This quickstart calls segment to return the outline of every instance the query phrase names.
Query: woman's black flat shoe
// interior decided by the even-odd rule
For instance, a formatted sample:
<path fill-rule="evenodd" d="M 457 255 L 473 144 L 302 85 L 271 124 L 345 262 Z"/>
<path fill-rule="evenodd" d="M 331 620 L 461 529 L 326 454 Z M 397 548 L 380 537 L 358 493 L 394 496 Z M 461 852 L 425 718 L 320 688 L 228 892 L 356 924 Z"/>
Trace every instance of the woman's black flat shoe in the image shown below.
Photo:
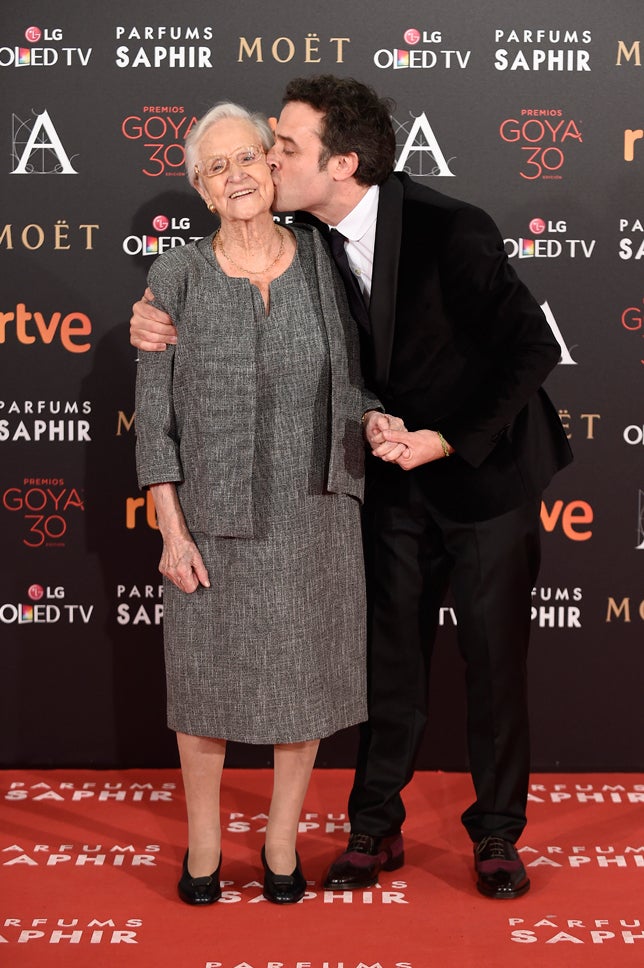
<path fill-rule="evenodd" d="M 296 851 L 296 866 L 291 875 L 282 875 L 274 874 L 268 866 L 266 860 L 264 847 L 262 847 L 261 858 L 264 869 L 263 897 L 274 903 L 283 904 L 296 903 L 303 898 L 306 890 L 306 882 L 301 869 L 299 856 Z"/>
<path fill-rule="evenodd" d="M 221 864 L 221 854 L 218 868 L 209 876 L 193 878 L 190 874 L 188 868 L 188 851 L 186 851 L 183 862 L 182 874 L 178 884 L 178 893 L 181 900 L 188 904 L 195 905 L 205 905 L 214 903 L 221 898 L 221 888 L 219 878 Z"/>

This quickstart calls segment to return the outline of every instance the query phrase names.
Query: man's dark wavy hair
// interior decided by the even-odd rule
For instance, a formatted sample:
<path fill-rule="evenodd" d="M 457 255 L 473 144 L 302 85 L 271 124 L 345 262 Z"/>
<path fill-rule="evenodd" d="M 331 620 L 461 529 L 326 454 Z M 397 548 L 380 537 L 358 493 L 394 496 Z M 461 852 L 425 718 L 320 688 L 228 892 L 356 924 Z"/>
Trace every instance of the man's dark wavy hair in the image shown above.
<path fill-rule="evenodd" d="M 381 185 L 394 168 L 396 141 L 391 116 L 395 104 L 388 98 L 380 98 L 372 88 L 352 78 L 344 78 L 331 75 L 293 78 L 286 88 L 283 103 L 302 102 L 325 114 L 321 135 L 323 150 L 320 157 L 320 165 L 322 169 L 333 155 L 355 152 L 360 160 L 354 178 L 362 185 Z"/>

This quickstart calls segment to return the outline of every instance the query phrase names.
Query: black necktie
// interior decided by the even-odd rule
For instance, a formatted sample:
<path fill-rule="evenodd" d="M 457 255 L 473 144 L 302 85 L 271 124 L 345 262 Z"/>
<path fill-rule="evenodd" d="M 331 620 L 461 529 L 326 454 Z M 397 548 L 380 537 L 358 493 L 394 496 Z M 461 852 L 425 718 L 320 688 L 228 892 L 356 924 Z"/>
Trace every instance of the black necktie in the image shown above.
<path fill-rule="evenodd" d="M 357 323 L 367 332 L 371 331 L 368 309 L 358 282 L 349 265 L 348 259 L 345 248 L 345 237 L 335 229 L 330 229 L 328 237 L 329 244 L 335 262 L 345 284 L 350 310 Z"/>

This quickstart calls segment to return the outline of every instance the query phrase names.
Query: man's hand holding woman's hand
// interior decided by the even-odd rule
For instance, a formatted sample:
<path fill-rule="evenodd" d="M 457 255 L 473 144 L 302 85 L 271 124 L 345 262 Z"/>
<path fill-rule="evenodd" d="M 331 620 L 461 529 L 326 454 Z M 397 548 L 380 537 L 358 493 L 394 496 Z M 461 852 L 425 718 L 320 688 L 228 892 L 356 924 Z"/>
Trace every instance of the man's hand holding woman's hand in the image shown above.
<path fill-rule="evenodd" d="M 392 428 L 382 432 L 384 438 L 391 446 L 396 445 L 403 448 L 402 453 L 395 460 L 403 470 L 410 470 L 423 464 L 450 456 L 454 451 L 453 447 L 435 430 L 422 429 L 413 432 Z"/>
<path fill-rule="evenodd" d="M 405 444 L 387 440 L 385 434 L 389 431 L 405 431 L 405 425 L 400 418 L 374 410 L 366 413 L 363 418 L 364 436 L 372 451 L 373 455 L 387 462 L 396 462 L 404 455 L 406 448 Z"/>
<path fill-rule="evenodd" d="M 368 411 L 363 418 L 365 437 L 372 450 L 372 454 L 387 462 L 395 462 L 405 471 L 429 462 L 449 456 L 453 453 L 453 449 L 437 431 L 423 429 L 412 432 L 407 431 L 402 420 L 397 417 L 376 411 Z"/>

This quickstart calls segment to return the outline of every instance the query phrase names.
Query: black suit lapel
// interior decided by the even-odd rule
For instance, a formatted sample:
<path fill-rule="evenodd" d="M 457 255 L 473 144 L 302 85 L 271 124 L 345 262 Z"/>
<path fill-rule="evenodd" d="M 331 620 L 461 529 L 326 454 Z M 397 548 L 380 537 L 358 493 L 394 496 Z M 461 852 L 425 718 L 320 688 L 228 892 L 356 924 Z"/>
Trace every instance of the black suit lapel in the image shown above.
<path fill-rule="evenodd" d="M 390 176 L 380 188 L 376 232 L 371 294 L 369 310 L 372 330 L 374 377 L 376 391 L 382 393 L 388 382 L 394 335 L 398 275 L 402 230 L 403 185 L 396 177 Z"/>

